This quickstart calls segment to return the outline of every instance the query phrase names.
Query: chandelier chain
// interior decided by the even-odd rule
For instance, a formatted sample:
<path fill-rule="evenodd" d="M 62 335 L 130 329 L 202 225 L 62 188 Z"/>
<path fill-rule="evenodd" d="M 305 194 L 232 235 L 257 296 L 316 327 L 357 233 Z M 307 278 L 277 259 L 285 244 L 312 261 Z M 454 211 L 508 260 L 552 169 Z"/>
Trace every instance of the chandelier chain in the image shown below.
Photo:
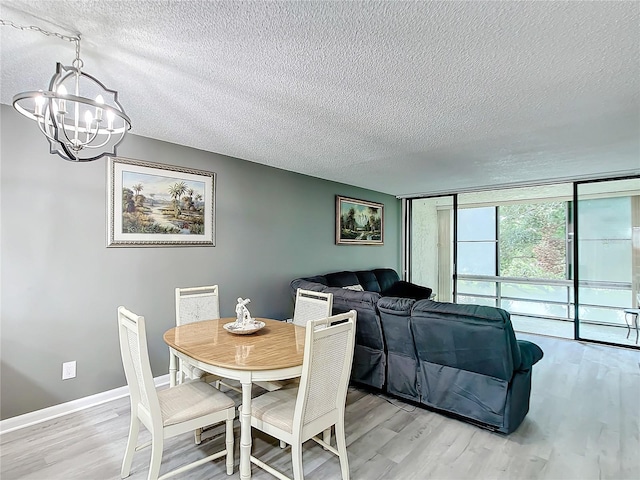
<path fill-rule="evenodd" d="M 75 43 L 75 51 L 76 57 L 72 65 L 78 69 L 83 67 L 83 62 L 80 58 L 80 47 L 81 33 L 74 36 L 65 35 L 55 32 L 48 31 L 36 26 L 28 26 L 15 24 L 14 22 L 0 19 L 0 25 L 9 26 L 22 31 L 26 31 L 28 30 L 37 32 L 47 36 L 53 36 L 63 40 Z"/>

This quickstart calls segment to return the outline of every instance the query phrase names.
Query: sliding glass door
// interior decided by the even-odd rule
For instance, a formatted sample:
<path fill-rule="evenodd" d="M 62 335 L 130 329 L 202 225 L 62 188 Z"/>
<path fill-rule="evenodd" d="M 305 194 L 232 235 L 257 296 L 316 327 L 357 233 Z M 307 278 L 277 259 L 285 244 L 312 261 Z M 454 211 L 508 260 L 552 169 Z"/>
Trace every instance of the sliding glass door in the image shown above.
<path fill-rule="evenodd" d="M 407 243 L 405 265 L 410 281 L 433 288 L 438 301 L 495 306 L 509 310 L 515 330 L 522 332 L 640 347 L 640 338 L 636 341 L 636 321 L 633 313 L 624 314 L 626 310 L 640 309 L 640 177 L 612 180 L 569 183 L 478 192 L 407 200 Z"/>
<path fill-rule="evenodd" d="M 640 178 L 622 180 L 576 183 L 576 233 L 577 243 L 574 247 L 577 254 L 577 328 L 577 338 L 611 343 L 636 345 L 636 333 L 626 326 L 635 327 L 633 315 L 625 315 L 624 309 L 637 309 L 640 277 Z"/>

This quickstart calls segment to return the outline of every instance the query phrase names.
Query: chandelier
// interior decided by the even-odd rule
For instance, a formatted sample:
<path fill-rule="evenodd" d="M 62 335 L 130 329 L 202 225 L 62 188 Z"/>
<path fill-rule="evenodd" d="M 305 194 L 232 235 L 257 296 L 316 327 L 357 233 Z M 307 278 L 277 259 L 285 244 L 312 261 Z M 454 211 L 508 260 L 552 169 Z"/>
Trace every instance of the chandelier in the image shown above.
<path fill-rule="evenodd" d="M 46 31 L 34 26 L 26 27 L 16 25 L 0 19 L 0 24 L 8 25 L 21 30 L 33 30 L 48 36 L 55 36 L 63 40 L 74 42 L 76 55 L 70 67 L 57 63 L 56 71 L 51 79 L 48 90 L 27 91 L 13 96 L 13 106 L 20 113 L 36 122 L 50 143 L 50 153 L 57 154 L 68 161 L 83 162 L 92 161 L 107 155 L 116 156 L 116 149 L 131 126 L 131 122 L 118 100 L 118 92 L 109 89 L 94 77 L 81 70 L 84 64 L 80 57 L 80 33 L 76 36 L 68 36 Z"/>

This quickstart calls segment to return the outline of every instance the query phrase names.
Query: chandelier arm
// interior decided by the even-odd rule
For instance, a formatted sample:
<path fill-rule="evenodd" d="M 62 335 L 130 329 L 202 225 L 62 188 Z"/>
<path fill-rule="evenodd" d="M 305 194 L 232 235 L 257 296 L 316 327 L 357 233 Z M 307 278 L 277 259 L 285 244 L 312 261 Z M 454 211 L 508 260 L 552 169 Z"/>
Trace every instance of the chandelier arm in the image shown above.
<path fill-rule="evenodd" d="M 47 123 L 45 119 L 45 115 L 43 115 L 42 119 L 39 118 L 36 120 L 39 127 L 41 131 L 49 140 L 54 141 L 55 141 L 55 138 L 45 129 L 44 125 Z"/>
<path fill-rule="evenodd" d="M 56 125 L 59 125 L 55 128 L 59 131 L 61 129 L 63 134 L 66 139 L 68 144 L 73 145 L 74 141 L 71 139 L 69 137 L 66 130 L 67 130 L 65 121 L 64 120 L 64 114 L 62 114 L 61 117 L 61 121 L 57 122 Z M 74 130 L 77 135 L 77 129 L 74 128 Z"/>
<path fill-rule="evenodd" d="M 92 124 L 92 128 L 87 128 L 87 138 L 84 143 L 86 147 L 87 146 L 91 144 L 99 134 L 99 124 L 96 122 L 95 132 L 93 126 L 93 121 Z"/>
<path fill-rule="evenodd" d="M 112 135 L 112 133 L 108 131 L 107 136 L 105 140 L 102 144 L 96 145 L 89 144 L 84 147 L 90 149 L 95 149 L 100 148 L 107 144 L 110 140 Z"/>
<path fill-rule="evenodd" d="M 67 131 L 67 126 L 64 121 L 60 122 L 60 126 L 68 143 L 73 150 L 78 144 L 83 146 L 81 148 L 98 148 L 105 145 L 108 141 L 111 135 L 110 132 L 107 139 L 103 144 L 90 147 L 90 145 L 100 132 L 99 125 L 96 124 L 96 128 L 88 128 L 82 129 L 79 125 L 75 125 L 70 128 L 75 134 L 73 139 L 69 138 Z M 87 138 L 83 141 L 80 140 L 79 135 L 83 130 L 87 134 Z"/>

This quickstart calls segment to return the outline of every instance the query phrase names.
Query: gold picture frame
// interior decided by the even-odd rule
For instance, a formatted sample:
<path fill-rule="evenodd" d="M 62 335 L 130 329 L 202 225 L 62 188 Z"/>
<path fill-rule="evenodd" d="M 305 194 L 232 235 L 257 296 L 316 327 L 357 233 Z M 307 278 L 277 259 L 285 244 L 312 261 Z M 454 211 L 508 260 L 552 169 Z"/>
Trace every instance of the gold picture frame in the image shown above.
<path fill-rule="evenodd" d="M 384 245 L 384 204 L 375 202 L 362 200 L 341 196 L 336 196 L 336 223 L 335 227 L 336 237 L 336 245 Z"/>

